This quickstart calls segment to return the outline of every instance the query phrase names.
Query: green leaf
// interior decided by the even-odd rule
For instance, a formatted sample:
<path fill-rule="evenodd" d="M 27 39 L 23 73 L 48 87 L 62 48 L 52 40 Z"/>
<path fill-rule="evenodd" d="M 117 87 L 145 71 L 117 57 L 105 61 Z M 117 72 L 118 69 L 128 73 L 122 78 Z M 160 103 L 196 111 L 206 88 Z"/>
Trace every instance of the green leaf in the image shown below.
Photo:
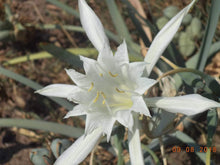
<path fill-rule="evenodd" d="M 176 137 L 181 141 L 191 147 L 194 147 L 195 150 L 200 148 L 200 146 L 189 136 L 182 132 L 178 131 L 176 133 Z M 206 161 L 205 157 L 205 153 L 199 152 L 194 152 L 201 160 L 204 164 Z"/>
<path fill-rule="evenodd" d="M 0 31 L 0 41 L 9 41 L 14 40 L 15 36 L 14 38 L 14 32 L 11 30 L 3 30 L 5 31 Z"/>
<path fill-rule="evenodd" d="M 214 94 L 219 97 L 220 97 L 220 86 L 218 82 L 212 77 L 198 70 L 190 68 L 178 68 L 169 71 L 163 74 L 163 75 L 160 79 L 166 76 L 178 73 L 181 77 L 184 82 L 191 87 L 202 88 L 206 93 L 210 94 Z"/>
<path fill-rule="evenodd" d="M 3 64 L 4 66 L 11 65 L 23 62 L 35 60 L 40 59 L 49 58 L 54 57 L 51 54 L 45 51 L 43 51 L 41 52 L 32 54 L 20 57 L 15 58 L 7 61 Z M 92 58 L 96 58 L 98 53 L 96 49 L 92 48 L 69 48 L 71 49 L 66 49 L 65 52 L 67 51 L 67 52 L 71 53 L 71 56 L 80 55 L 81 55 Z M 51 47 L 53 48 L 57 48 L 58 47 L 49 45 L 51 46 L 46 45 L 45 48 L 48 49 Z M 63 51 L 62 49 L 61 51 Z"/>
<path fill-rule="evenodd" d="M 114 132 L 114 134 L 111 138 L 111 143 L 114 148 L 116 151 L 118 160 L 117 165 L 122 165 L 124 164 L 123 155 L 123 145 L 122 147 L 125 130 L 124 127 L 119 126 L 119 127 L 116 128 Z"/>
<path fill-rule="evenodd" d="M 69 140 L 65 139 L 61 139 L 57 138 L 58 139 L 54 139 L 51 144 L 50 147 L 54 156 L 57 158 L 69 147 L 71 147 L 69 146 L 73 143 Z"/>
<path fill-rule="evenodd" d="M 149 153 L 152 157 L 156 165 L 161 165 L 160 161 L 159 160 L 159 159 L 153 150 L 151 150 L 148 146 L 141 144 L 141 146 L 144 151 Z"/>
<path fill-rule="evenodd" d="M 147 47 L 150 47 L 150 43 L 151 44 L 142 27 L 142 24 L 141 23 L 136 16 L 137 15 L 140 19 L 141 17 L 142 21 L 145 21 L 144 18 L 142 18 L 136 10 L 130 3 L 128 0 L 122 0 L 127 6 L 127 10 L 132 21 L 136 27 L 138 32 L 139 33 L 141 38 L 142 38 L 144 42 Z"/>
<path fill-rule="evenodd" d="M 199 58 L 199 53 L 196 53 L 194 56 L 189 59 L 186 63 L 187 68 L 193 68 L 195 69 L 198 64 Z M 220 50 L 220 41 L 217 42 L 211 45 L 208 55 L 208 57 L 209 59 L 212 55 Z"/>
<path fill-rule="evenodd" d="M 208 126 L 207 131 L 207 135 L 208 133 L 207 140 L 207 146 L 208 150 L 206 154 L 206 163 L 207 165 L 210 164 L 211 152 L 209 146 L 210 148 L 212 144 L 212 140 L 216 130 L 218 123 L 218 115 L 216 110 L 210 110 L 209 112 L 208 110 L 207 117 L 207 125 L 208 123 L 207 128 Z"/>
<path fill-rule="evenodd" d="M 14 119 L 2 118 L 4 119 L 0 119 L 0 127 L 16 127 L 30 129 L 37 130 L 41 130 L 49 132 L 51 132 L 63 135 L 70 137 L 78 138 L 80 136 L 84 133 L 84 130 L 80 128 L 77 128 L 70 126 L 62 124 L 40 120 L 36 120 L 20 119 Z"/>
<path fill-rule="evenodd" d="M 211 9 L 210 7 L 210 12 L 209 16 L 208 21 L 205 32 L 205 35 L 203 39 L 201 48 L 200 49 L 198 66 L 196 67 L 201 71 L 203 71 L 207 61 L 208 57 L 208 55 L 214 34 L 219 20 L 220 10 L 220 1 L 218 0 L 212 0 Z"/>
<path fill-rule="evenodd" d="M 207 124 L 208 124 L 207 128 L 208 126 L 207 131 L 208 134 L 207 139 L 207 146 L 210 147 L 212 143 L 212 139 L 215 133 L 217 125 L 218 125 L 218 115 L 216 110 L 212 109 L 213 110 L 208 111 L 207 116 Z"/>
<path fill-rule="evenodd" d="M 17 74 L 2 67 L 0 67 L 0 74 L 4 75 L 17 81 L 35 90 L 37 90 L 42 88 L 44 87 L 35 82 L 21 75 Z M 55 98 L 49 97 L 51 100 L 64 107 L 69 110 L 72 110 L 73 109 L 73 105 L 67 101 L 63 99 L 59 98 Z"/>
<path fill-rule="evenodd" d="M 36 149 L 32 149 L 29 156 L 31 161 L 34 165 L 45 165 L 52 164 L 52 162 L 50 156 L 50 152 L 45 148 L 38 148 Z"/>
<path fill-rule="evenodd" d="M 132 40 L 129 32 L 127 28 L 127 26 L 124 21 L 119 11 L 115 2 L 115 0 L 107 0 L 105 1 L 107 5 L 112 19 L 115 27 L 117 31 L 117 32 L 121 39 L 126 38 L 126 41 L 130 41 Z"/>
<path fill-rule="evenodd" d="M 218 82 L 212 77 L 204 73 L 197 70 L 192 69 L 188 68 L 183 68 L 178 70 L 183 70 L 180 72 L 184 71 L 182 72 L 184 73 L 179 73 L 179 74 L 183 80 L 186 84 L 192 87 L 201 88 L 203 88 L 204 91 L 210 94 L 214 94 L 218 97 L 220 97 L 220 86 Z M 201 81 L 204 80 L 205 82 L 205 84 Z"/>
<path fill-rule="evenodd" d="M 61 30 L 64 29 L 69 31 L 82 32 L 84 33 L 85 32 L 83 28 L 80 26 L 67 25 L 51 24 L 38 24 L 34 25 L 34 26 L 36 29 L 46 30 L 61 29 Z M 32 24 L 25 24 L 26 27 L 30 26 L 33 27 L 33 26 Z"/>
<path fill-rule="evenodd" d="M 67 5 L 57 0 L 46 0 L 46 1 L 51 3 L 56 6 L 62 9 L 68 13 L 72 14 L 73 15 L 78 18 L 79 18 L 79 13 L 75 10 Z"/>
<path fill-rule="evenodd" d="M 121 40 L 125 38 L 128 45 L 128 48 L 131 53 L 132 57 L 133 55 L 135 59 L 136 57 L 138 61 L 139 58 L 137 57 L 140 57 L 140 46 L 133 42 L 130 34 L 128 30 L 127 26 L 124 21 L 122 16 L 119 11 L 115 2 L 115 0 L 106 0 L 107 5 L 112 19 L 115 27 L 117 31 L 117 32 L 120 37 L 119 37 Z"/>
<path fill-rule="evenodd" d="M 31 61 L 39 59 L 50 58 L 53 56 L 48 53 L 44 51 L 45 52 L 41 52 L 28 55 L 14 58 L 3 63 L 4 66 L 17 64 L 20 63 L 28 61 Z"/>
<path fill-rule="evenodd" d="M 69 64 L 73 67 L 78 69 L 83 67 L 83 62 L 81 61 L 79 56 L 75 56 L 71 53 L 70 53 L 62 48 L 60 48 L 52 44 L 47 44 L 49 45 L 41 45 L 41 46 L 44 50 L 48 52 L 62 61 L 63 61 Z"/>

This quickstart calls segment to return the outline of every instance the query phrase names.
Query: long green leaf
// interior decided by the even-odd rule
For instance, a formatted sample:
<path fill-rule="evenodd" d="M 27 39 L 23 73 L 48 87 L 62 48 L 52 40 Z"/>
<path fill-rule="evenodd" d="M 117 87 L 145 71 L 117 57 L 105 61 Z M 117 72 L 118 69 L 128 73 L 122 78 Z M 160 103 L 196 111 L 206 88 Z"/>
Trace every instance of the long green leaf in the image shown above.
<path fill-rule="evenodd" d="M 187 68 L 193 68 L 195 69 L 198 64 L 199 58 L 199 53 L 197 53 L 189 59 L 186 63 Z M 220 50 L 220 41 L 217 42 L 211 45 L 208 55 L 208 57 L 209 59 L 212 55 Z"/>
<path fill-rule="evenodd" d="M 116 151 L 117 156 L 118 160 L 117 165 L 124 165 L 123 154 L 123 140 L 125 131 L 124 127 L 123 127 L 120 126 L 116 128 L 114 132 L 114 134 L 111 138 L 111 143 L 114 148 Z"/>
<path fill-rule="evenodd" d="M 117 32 L 120 37 L 119 37 L 121 40 L 125 38 L 128 45 L 128 48 L 131 53 L 132 56 L 138 60 L 139 60 L 140 54 L 140 46 L 133 42 L 130 34 L 128 30 L 127 26 L 124 21 L 121 14 L 120 13 L 115 2 L 115 0 L 106 0 L 106 3 L 108 7 L 110 14 Z"/>
<path fill-rule="evenodd" d="M 207 125 L 208 123 L 207 128 L 208 126 L 207 131 L 207 135 L 208 133 L 207 140 L 207 146 L 208 150 L 206 154 L 206 163 L 207 165 L 210 164 L 211 152 L 210 148 L 208 147 L 211 147 L 212 143 L 212 140 L 216 130 L 218 122 L 218 115 L 216 110 L 212 110 L 208 112 L 207 117 Z"/>
<path fill-rule="evenodd" d="M 72 14 L 73 15 L 78 18 L 79 18 L 79 13 L 75 10 L 67 5 L 57 0 L 46 0 L 46 1 L 51 3 L 55 5 L 56 6 L 57 6 L 62 9 L 68 13 Z"/>
<path fill-rule="evenodd" d="M 60 48 L 52 44 L 47 44 L 49 45 L 43 45 L 41 46 L 44 50 L 48 52 L 54 56 L 60 59 L 60 60 L 65 62 L 69 64 L 73 67 L 78 69 L 83 67 L 83 65 L 82 61 L 81 61 L 79 56 L 75 56 L 71 53 L 62 48 Z"/>
<path fill-rule="evenodd" d="M 212 143 L 212 139 L 215 133 L 218 122 L 218 115 L 216 110 L 212 110 L 208 112 L 207 115 L 207 122 L 208 126 L 207 131 L 208 136 L 207 137 L 207 146 L 210 147 Z"/>
<path fill-rule="evenodd" d="M 43 51 L 41 52 L 28 55 L 15 58 L 7 61 L 3 64 L 4 66 L 11 65 L 23 62 L 35 60 L 40 59 L 49 58 L 54 57 L 51 54 L 45 51 Z M 92 48 L 69 48 L 71 49 L 66 49 L 66 51 L 70 52 L 68 53 L 72 53 L 72 56 L 77 55 L 82 55 L 87 57 L 96 58 L 98 53 L 96 49 Z"/>
<path fill-rule="evenodd" d="M 115 0 L 107 0 L 105 1 L 107 5 L 112 19 L 115 27 L 117 31 L 117 32 L 121 39 L 126 38 L 126 41 L 130 41 L 132 40 L 130 34 L 126 25 L 119 11 L 115 2 Z"/>
<path fill-rule="evenodd" d="M 198 72 L 198 74 L 195 74 L 191 72 L 187 72 L 183 73 L 179 73 L 183 81 L 191 87 L 201 88 L 204 87 L 203 90 L 208 93 L 210 94 L 214 94 L 219 97 L 220 97 L 220 86 L 218 82 L 212 77 L 202 72 Z M 203 84 L 202 80 L 206 81 L 205 82 L 205 84 Z M 202 83 L 202 87 L 201 85 Z"/>
<path fill-rule="evenodd" d="M 2 118 L 4 119 L 0 119 L 0 127 L 18 127 L 22 128 L 38 130 L 42 130 L 59 134 L 64 135 L 70 137 L 78 138 L 80 136 L 84 133 L 84 130 L 80 128 L 77 128 L 70 126 L 62 124 L 60 124 L 52 122 L 45 121 L 39 120 L 18 119 L 7 119 Z"/>
<path fill-rule="evenodd" d="M 189 136 L 182 132 L 178 131 L 176 133 L 176 137 L 181 141 L 189 146 L 194 148 L 195 150 L 199 150 L 200 148 L 200 146 Z M 206 161 L 205 157 L 205 153 L 199 152 L 195 152 L 197 151 L 193 152 L 201 159 L 204 164 Z"/>
<path fill-rule="evenodd" d="M 141 146 L 144 151 L 149 153 L 152 157 L 156 165 L 161 165 L 161 164 L 158 157 L 157 156 L 153 150 L 152 150 L 146 145 L 141 144 Z"/>
<path fill-rule="evenodd" d="M 97 56 L 98 52 L 94 49 L 74 49 L 76 50 L 75 52 L 73 48 L 70 52 L 62 48 L 60 48 L 52 44 L 47 44 L 49 45 L 43 45 L 41 46 L 44 50 L 48 52 L 52 55 L 69 64 L 73 67 L 76 68 L 82 68 L 83 64 L 78 55 L 82 53 L 88 55 L 90 54 L 90 57 L 95 58 Z"/>
<path fill-rule="evenodd" d="M 44 87 L 35 82 L 25 77 L 8 70 L 2 67 L 0 67 L 0 74 L 4 75 L 17 81 L 35 90 L 37 90 L 42 88 Z M 60 98 L 55 98 L 49 97 L 51 100 L 64 107 L 68 110 L 72 110 L 73 109 L 73 105 L 65 100 Z"/>
<path fill-rule="evenodd" d="M 219 20 L 220 10 L 220 0 L 213 0 L 210 2 L 212 2 L 209 15 L 208 22 L 206 28 L 205 35 L 203 39 L 202 44 L 200 51 L 199 60 L 197 68 L 201 71 L 203 71 L 207 61 L 210 48 L 215 31 Z"/>
<path fill-rule="evenodd" d="M 142 18 L 136 10 L 131 4 L 128 0 L 122 0 L 124 4 L 125 3 L 127 5 L 127 9 L 129 10 L 127 10 L 132 21 L 136 27 L 138 32 L 139 33 L 141 38 L 142 38 L 144 42 L 147 47 L 150 47 L 151 42 L 150 42 L 143 29 L 142 26 L 141 22 L 140 22 L 136 16 L 138 15 L 139 18 Z"/>
<path fill-rule="evenodd" d="M 67 25 L 51 24 L 38 24 L 34 25 L 34 26 L 36 29 L 48 30 L 59 29 L 64 29 L 70 31 L 81 32 L 85 32 L 83 28 L 79 26 Z M 30 26 L 33 27 L 33 26 L 32 24 L 25 24 L 26 27 Z"/>

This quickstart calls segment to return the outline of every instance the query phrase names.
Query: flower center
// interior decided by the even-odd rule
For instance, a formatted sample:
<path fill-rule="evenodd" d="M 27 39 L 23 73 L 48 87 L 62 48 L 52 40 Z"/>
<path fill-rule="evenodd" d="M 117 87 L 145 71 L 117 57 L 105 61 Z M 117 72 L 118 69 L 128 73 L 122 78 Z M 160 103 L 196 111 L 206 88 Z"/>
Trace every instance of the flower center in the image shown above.
<path fill-rule="evenodd" d="M 118 73 L 113 73 L 109 71 L 110 72 L 105 72 L 97 74 L 101 77 L 101 82 L 97 80 L 97 83 L 96 81 L 92 82 L 88 90 L 89 93 L 93 93 L 94 97 L 92 101 L 91 102 L 92 108 L 93 106 L 92 111 L 94 108 L 94 111 L 100 110 L 105 111 L 112 114 L 116 113 L 118 111 L 123 110 L 127 110 L 131 108 L 133 104 L 131 97 L 132 97 L 132 93 L 127 90 L 130 88 L 123 84 L 123 83 L 122 79 Z"/>

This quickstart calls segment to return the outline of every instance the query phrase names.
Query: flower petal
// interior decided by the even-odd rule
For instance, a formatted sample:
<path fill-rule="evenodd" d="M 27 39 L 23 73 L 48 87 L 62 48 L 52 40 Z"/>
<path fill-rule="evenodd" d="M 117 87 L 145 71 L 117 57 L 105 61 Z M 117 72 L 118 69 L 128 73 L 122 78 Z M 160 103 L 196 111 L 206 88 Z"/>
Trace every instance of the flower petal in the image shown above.
<path fill-rule="evenodd" d="M 93 92 L 89 92 L 89 94 L 87 90 L 80 89 L 76 91 L 69 94 L 67 98 L 68 100 L 73 102 L 81 104 L 85 104 L 88 105 L 95 96 L 96 94 Z"/>
<path fill-rule="evenodd" d="M 65 151 L 61 155 L 56 161 L 54 165 L 77 165 L 83 161 L 92 150 L 95 146 L 102 134 L 102 129 L 100 128 L 98 128 L 94 130 L 94 131 L 87 135 L 86 136 L 84 135 L 77 139 L 75 143 L 74 143 Z"/>
<path fill-rule="evenodd" d="M 131 108 L 132 111 L 133 109 L 133 111 L 138 113 L 143 114 L 146 116 L 150 116 L 151 117 L 150 111 L 149 110 L 146 105 L 146 104 L 142 96 L 133 96 L 132 98 L 133 104 Z"/>
<path fill-rule="evenodd" d="M 85 108 L 87 107 L 81 104 L 78 105 L 77 105 L 72 109 L 74 110 L 69 111 L 65 116 L 64 118 L 68 118 L 74 116 L 79 116 L 87 114 L 86 113 L 86 109 Z"/>
<path fill-rule="evenodd" d="M 135 92 L 139 93 L 141 95 L 145 92 L 156 83 L 157 83 L 157 81 L 153 79 L 148 78 L 144 78 L 142 77 L 138 79 L 137 82 L 138 87 L 139 88 L 135 89 Z"/>
<path fill-rule="evenodd" d="M 130 110 L 122 110 L 117 112 L 116 113 L 116 120 L 124 126 L 126 127 L 131 131 L 132 131 L 134 122 L 133 119 L 133 117 Z"/>
<path fill-rule="evenodd" d="M 78 0 L 78 1 L 80 16 L 81 23 L 89 39 L 97 50 L 100 51 L 101 51 L 105 43 L 107 43 L 109 46 L 109 42 L 107 37 L 105 34 L 103 26 L 99 19 L 94 12 L 88 5 L 85 0 Z"/>
<path fill-rule="evenodd" d="M 70 94 L 80 90 L 79 87 L 78 87 L 74 85 L 58 84 L 51 84 L 53 85 L 49 85 L 41 89 L 36 91 L 35 93 L 38 93 L 45 96 L 59 97 L 63 98 L 67 98 Z"/>
<path fill-rule="evenodd" d="M 193 94 L 189 95 L 173 97 L 160 97 L 146 98 L 145 100 L 147 104 L 147 105 L 161 108 L 169 112 L 176 113 L 181 113 L 187 115 L 194 115 L 205 111 L 211 108 L 220 107 L 220 103 L 214 101 L 201 96 L 201 95 L 196 94 Z"/>
<path fill-rule="evenodd" d="M 171 41 L 178 29 L 184 17 L 188 12 L 192 6 L 194 4 L 195 0 L 193 0 L 190 4 L 183 9 L 166 24 L 160 31 L 156 36 L 151 45 L 145 57 L 145 61 L 148 63 L 149 63 L 146 68 L 147 72 L 147 73 L 149 76 L 153 68 L 157 61 L 164 51 L 168 45 Z"/>
<path fill-rule="evenodd" d="M 97 62 L 97 61 L 86 57 L 80 56 L 80 60 L 84 61 L 83 62 L 84 69 L 86 73 L 86 75 L 89 75 L 95 71 L 96 73 L 96 69 L 95 66 Z"/>
<path fill-rule="evenodd" d="M 141 77 L 147 64 L 146 62 L 132 62 L 134 63 L 130 63 L 129 66 L 129 72 L 131 80 L 135 80 Z"/>
<path fill-rule="evenodd" d="M 74 83 L 78 86 L 86 86 L 90 85 L 88 80 L 87 79 L 86 75 L 82 74 L 78 72 L 73 69 L 65 69 L 67 73 Z"/>
<path fill-rule="evenodd" d="M 108 70 L 110 66 L 110 68 L 113 67 L 114 69 L 115 61 L 115 60 L 112 52 L 109 46 L 110 45 L 104 44 L 104 47 L 103 48 L 99 53 L 97 60 L 100 65 L 104 68 L 108 68 Z"/>
<path fill-rule="evenodd" d="M 114 57 L 115 57 L 116 60 L 119 65 L 121 65 L 125 63 L 128 64 L 129 62 L 127 47 L 127 45 L 125 41 L 125 39 L 122 44 L 118 47 Z"/>
<path fill-rule="evenodd" d="M 115 119 L 111 116 L 105 113 L 93 112 L 92 113 L 88 113 L 87 115 L 86 122 L 85 134 L 92 132 L 93 130 L 100 127 L 101 128 L 102 128 L 104 133 L 106 133 L 107 137 L 107 141 L 111 140 L 110 139 L 111 134 L 113 126 L 115 122 Z"/>
<path fill-rule="evenodd" d="M 134 124 L 133 133 L 129 131 L 128 132 L 129 149 L 129 153 L 130 157 L 131 165 L 144 165 L 143 154 L 142 155 L 140 135 L 138 127 L 138 120 L 136 115 L 134 118 L 135 123 L 134 121 Z"/>

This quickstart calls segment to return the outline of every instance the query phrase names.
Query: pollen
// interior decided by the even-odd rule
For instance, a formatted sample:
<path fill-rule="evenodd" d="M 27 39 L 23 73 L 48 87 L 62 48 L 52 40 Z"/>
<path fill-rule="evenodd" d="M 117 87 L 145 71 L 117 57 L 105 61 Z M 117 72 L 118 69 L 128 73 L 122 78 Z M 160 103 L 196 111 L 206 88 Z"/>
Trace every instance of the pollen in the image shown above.
<path fill-rule="evenodd" d="M 98 91 L 96 97 L 93 101 L 93 103 L 96 103 L 98 99 L 100 94 L 99 93 Z"/>
<path fill-rule="evenodd" d="M 98 74 L 102 77 L 103 77 L 103 74 L 102 73 Z"/>
<path fill-rule="evenodd" d="M 90 88 L 88 90 L 89 93 L 93 88 L 94 86 L 94 83 L 92 81 Z"/>
<path fill-rule="evenodd" d="M 105 100 L 106 98 L 106 97 L 104 93 L 105 92 L 101 92 L 101 96 L 102 95 Z"/>
<path fill-rule="evenodd" d="M 109 71 L 109 75 L 113 77 L 117 77 L 119 75 L 117 74 L 113 74 L 110 72 Z"/>
<path fill-rule="evenodd" d="M 105 100 L 103 100 L 102 104 L 104 105 L 105 104 Z"/>
<path fill-rule="evenodd" d="M 117 87 L 116 90 L 116 91 L 120 93 L 125 93 L 125 91 L 121 90 L 120 91 Z"/>

